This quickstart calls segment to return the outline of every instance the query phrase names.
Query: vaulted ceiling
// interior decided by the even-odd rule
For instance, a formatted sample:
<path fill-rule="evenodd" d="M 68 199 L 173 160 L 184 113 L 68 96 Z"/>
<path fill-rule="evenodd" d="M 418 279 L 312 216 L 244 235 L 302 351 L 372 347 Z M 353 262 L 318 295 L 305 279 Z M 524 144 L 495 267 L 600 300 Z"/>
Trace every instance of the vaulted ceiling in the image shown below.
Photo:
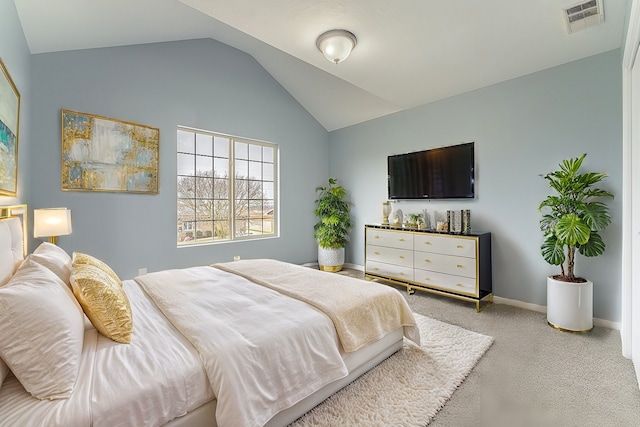
<path fill-rule="evenodd" d="M 34 54 L 48 52 L 202 38 L 213 38 L 250 54 L 329 131 L 334 130 L 614 49 L 622 45 L 627 2 L 623 0 L 595 0 L 603 7 L 603 23 L 569 33 L 563 8 L 579 3 L 575 0 L 235 0 L 56 0 L 14 0 L 30 51 Z M 316 47 L 316 39 L 324 31 L 343 27 L 355 34 L 359 41 L 348 60 L 336 65 L 326 60 Z"/>

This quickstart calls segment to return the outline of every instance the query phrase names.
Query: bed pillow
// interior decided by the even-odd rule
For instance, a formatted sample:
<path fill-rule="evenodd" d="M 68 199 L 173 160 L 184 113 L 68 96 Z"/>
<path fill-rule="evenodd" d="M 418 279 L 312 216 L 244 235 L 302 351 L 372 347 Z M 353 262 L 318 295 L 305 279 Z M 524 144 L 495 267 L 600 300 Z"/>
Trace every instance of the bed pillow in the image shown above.
<path fill-rule="evenodd" d="M 70 397 L 77 379 L 84 334 L 84 317 L 81 309 L 68 287 L 51 271 L 27 257 L 15 274 L 6 285 L 0 288 L 0 355 L 25 389 L 35 397 L 41 399 L 58 399 Z"/>
<path fill-rule="evenodd" d="M 102 270 L 110 276 L 122 287 L 122 283 L 117 275 L 106 263 L 95 257 L 87 254 L 78 252 L 74 252 L 73 255 L 72 266 L 74 268 L 80 265 L 92 265 Z"/>
<path fill-rule="evenodd" d="M 132 334 L 132 314 L 129 300 L 122 286 L 109 274 L 96 266 L 88 264 L 79 264 L 73 268 L 70 280 L 74 294 L 93 325 L 103 335 L 119 343 L 130 343 Z"/>
<path fill-rule="evenodd" d="M 63 249 L 54 244 L 43 242 L 36 249 L 30 257 L 34 261 L 48 268 L 54 273 L 66 284 L 70 287 L 70 280 L 69 282 L 72 266 L 72 259 Z"/>

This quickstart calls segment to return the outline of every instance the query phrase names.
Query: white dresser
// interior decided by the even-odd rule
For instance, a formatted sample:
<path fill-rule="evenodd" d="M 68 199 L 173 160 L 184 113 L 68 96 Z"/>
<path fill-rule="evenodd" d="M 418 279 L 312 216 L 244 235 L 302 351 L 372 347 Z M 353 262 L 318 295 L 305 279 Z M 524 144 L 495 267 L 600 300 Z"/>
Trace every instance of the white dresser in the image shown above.
<path fill-rule="evenodd" d="M 369 279 L 381 279 L 406 286 L 408 293 L 412 293 L 417 289 L 465 300 L 475 302 L 477 311 L 481 309 L 481 302 L 492 302 L 491 233 L 474 233 L 467 235 L 446 234 L 373 225 L 366 225 L 365 230 L 365 277 Z"/>

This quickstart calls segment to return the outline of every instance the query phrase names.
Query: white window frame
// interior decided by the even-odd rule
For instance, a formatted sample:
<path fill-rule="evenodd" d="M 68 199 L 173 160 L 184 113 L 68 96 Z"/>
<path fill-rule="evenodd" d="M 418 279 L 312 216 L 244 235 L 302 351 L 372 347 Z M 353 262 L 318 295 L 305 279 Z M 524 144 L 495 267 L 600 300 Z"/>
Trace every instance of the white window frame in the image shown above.
<path fill-rule="evenodd" d="M 177 244 L 178 248 L 201 245 L 218 244 L 249 240 L 259 240 L 279 237 L 279 187 L 278 182 L 279 170 L 278 166 L 279 160 L 279 148 L 277 144 L 269 142 L 240 137 L 179 125 L 177 127 L 176 136 L 180 131 L 212 137 L 212 141 L 216 138 L 229 139 L 228 154 L 228 177 L 229 181 L 228 196 L 229 237 L 225 238 L 215 239 L 215 229 L 210 241 L 206 238 L 197 238 L 197 226 L 181 229 L 180 210 L 179 204 L 180 198 L 180 188 L 176 188 L 176 204 L 177 220 L 176 227 L 178 231 Z M 253 146 L 267 147 L 273 149 L 273 199 L 261 199 L 265 200 L 273 200 L 273 215 L 271 223 L 272 233 L 264 233 L 264 210 L 263 215 L 262 233 L 256 234 L 236 235 L 242 218 L 236 217 L 236 166 L 236 162 L 245 160 L 249 163 L 256 164 L 256 160 L 236 158 L 236 143 L 243 143 Z M 179 158 L 181 154 L 194 156 L 194 162 L 198 158 L 197 149 L 192 153 L 179 151 L 180 147 L 177 140 L 176 145 L 176 157 Z M 191 231 L 195 233 L 194 239 L 189 241 L 180 241 L 181 231 Z M 197 177 L 198 173 L 194 165 L 193 175 L 187 174 L 180 174 L 180 165 L 177 165 L 176 178 L 183 176 L 190 176 Z M 194 220 L 186 221 L 195 224 L 200 221 L 207 221 L 198 219 L 196 211 Z M 198 199 L 194 190 L 193 200 L 196 204 Z M 257 161 L 261 166 L 270 162 Z M 264 183 L 270 181 L 262 179 L 257 181 Z M 251 179 L 247 176 L 247 181 L 256 181 Z M 251 222 L 250 217 L 245 220 Z M 213 169 L 215 176 L 215 165 Z M 211 154 L 212 159 L 216 158 Z"/>

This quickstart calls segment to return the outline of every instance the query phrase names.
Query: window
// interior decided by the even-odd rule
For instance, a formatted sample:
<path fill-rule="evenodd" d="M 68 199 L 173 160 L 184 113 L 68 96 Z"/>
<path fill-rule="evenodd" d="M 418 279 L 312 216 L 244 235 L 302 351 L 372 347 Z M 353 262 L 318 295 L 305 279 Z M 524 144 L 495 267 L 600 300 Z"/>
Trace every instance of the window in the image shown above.
<path fill-rule="evenodd" d="M 278 149 L 275 144 L 246 139 L 178 126 L 177 136 L 177 246 L 269 237 L 277 236 L 277 188 L 276 184 Z"/>

